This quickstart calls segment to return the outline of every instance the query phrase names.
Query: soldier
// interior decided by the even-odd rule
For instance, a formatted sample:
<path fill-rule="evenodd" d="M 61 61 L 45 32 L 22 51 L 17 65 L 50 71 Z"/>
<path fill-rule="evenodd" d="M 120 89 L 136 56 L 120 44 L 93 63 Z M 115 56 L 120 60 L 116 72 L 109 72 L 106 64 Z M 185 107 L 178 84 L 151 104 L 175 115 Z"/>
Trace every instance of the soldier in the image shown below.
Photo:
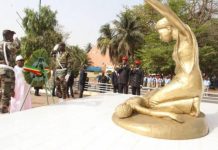
<path fill-rule="evenodd" d="M 140 95 L 140 89 L 143 84 L 144 75 L 143 71 L 140 67 L 141 62 L 139 61 L 141 60 L 136 60 L 135 63 L 135 67 L 132 69 L 131 69 L 130 73 L 132 92 L 133 95 Z"/>
<path fill-rule="evenodd" d="M 66 99 L 67 95 L 67 81 L 70 75 L 69 65 L 70 67 L 69 58 L 70 54 L 66 51 L 66 47 L 65 43 L 61 42 L 62 43 L 59 43 L 58 47 L 51 52 L 51 55 L 56 57 L 55 74 L 55 80 L 56 90 L 56 94 L 59 98 Z"/>
<path fill-rule="evenodd" d="M 1 88 L 1 92 L 2 90 L 1 97 L 2 104 L 1 111 L 3 113 L 7 113 L 10 111 L 8 110 L 9 106 L 11 97 L 14 97 L 15 93 L 14 94 L 15 80 L 15 75 L 13 69 L 13 68 L 15 65 L 15 61 L 16 53 L 20 47 L 20 43 L 18 39 L 18 38 L 13 39 L 15 32 L 10 30 L 4 30 L 3 33 L 3 41 L 0 42 L 0 70 Z"/>
<path fill-rule="evenodd" d="M 129 78 L 130 69 L 128 63 L 128 57 L 126 56 L 125 55 L 122 59 L 122 66 L 121 64 L 119 71 L 118 69 L 119 76 L 118 81 L 119 85 L 118 89 L 119 88 L 118 92 L 121 93 L 123 93 L 128 94 L 128 90 Z"/>
<path fill-rule="evenodd" d="M 52 91 L 52 96 L 56 96 L 56 81 L 55 77 L 56 63 L 56 54 L 58 50 L 59 46 L 59 44 L 56 44 L 51 52 L 51 58 L 52 56 L 51 61 L 52 75 L 52 80 L 53 78 L 52 83 L 53 84 Z"/>

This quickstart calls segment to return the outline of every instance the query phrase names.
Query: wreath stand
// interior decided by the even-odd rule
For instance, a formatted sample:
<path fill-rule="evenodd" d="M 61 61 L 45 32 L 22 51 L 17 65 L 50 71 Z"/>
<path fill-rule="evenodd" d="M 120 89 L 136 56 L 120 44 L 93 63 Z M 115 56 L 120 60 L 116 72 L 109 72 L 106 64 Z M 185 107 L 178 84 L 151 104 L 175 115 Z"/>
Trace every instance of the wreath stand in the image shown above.
<path fill-rule="evenodd" d="M 37 77 L 42 77 L 45 79 L 43 80 L 44 82 L 46 92 L 47 104 L 48 105 L 49 105 L 48 96 L 48 91 L 50 92 L 53 102 L 54 103 L 55 103 L 54 100 L 54 98 L 52 94 L 52 90 L 50 88 L 48 84 L 48 74 L 47 76 L 48 71 L 44 68 L 42 64 L 44 63 L 44 59 L 43 57 L 39 57 L 37 60 L 36 65 L 36 67 L 26 67 L 29 69 L 25 70 L 33 74 L 33 80 L 32 80 L 29 88 L 26 94 L 23 102 L 21 106 L 20 111 L 21 111 L 26 101 L 28 95 L 32 87 L 33 81 L 34 83 L 34 78 Z"/>

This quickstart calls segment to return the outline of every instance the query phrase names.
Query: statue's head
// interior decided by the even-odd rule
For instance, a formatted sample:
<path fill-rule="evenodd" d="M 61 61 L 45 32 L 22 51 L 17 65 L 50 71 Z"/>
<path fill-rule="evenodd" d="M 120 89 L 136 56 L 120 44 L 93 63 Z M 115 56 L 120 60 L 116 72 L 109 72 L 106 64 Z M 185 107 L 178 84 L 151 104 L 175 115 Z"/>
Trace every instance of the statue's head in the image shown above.
<path fill-rule="evenodd" d="M 120 105 L 116 107 L 115 112 L 115 113 L 117 117 L 122 119 L 123 118 L 127 118 L 131 116 L 133 112 L 133 110 L 130 105 L 123 103 L 125 104 L 120 104 Z"/>
<path fill-rule="evenodd" d="M 158 21 L 155 27 L 158 32 L 160 35 L 160 39 L 165 42 L 169 42 L 173 39 L 173 35 L 172 34 L 173 30 L 172 26 L 166 18 L 162 18 L 162 19 Z"/>

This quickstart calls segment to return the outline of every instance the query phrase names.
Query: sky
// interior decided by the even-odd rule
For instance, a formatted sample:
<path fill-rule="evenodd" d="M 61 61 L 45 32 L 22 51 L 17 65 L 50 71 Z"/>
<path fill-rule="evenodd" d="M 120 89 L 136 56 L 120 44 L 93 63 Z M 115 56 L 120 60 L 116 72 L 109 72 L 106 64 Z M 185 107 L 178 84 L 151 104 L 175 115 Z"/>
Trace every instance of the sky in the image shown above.
<path fill-rule="evenodd" d="M 88 43 L 96 44 L 96 41 L 99 36 L 99 31 L 100 27 L 106 23 L 111 23 L 123 9 L 124 5 L 130 7 L 139 4 L 143 4 L 143 0 L 41 0 L 42 5 L 49 5 L 53 11 L 57 11 L 57 19 L 59 24 L 63 27 L 62 30 L 66 33 L 70 33 L 70 37 L 67 41 L 68 44 L 73 45 L 79 45 L 82 49 L 86 47 Z M 18 37 L 21 37 L 25 35 L 25 33 L 17 22 L 21 24 L 21 20 L 17 13 L 18 12 L 22 18 L 24 15 L 24 11 L 23 13 L 24 8 L 28 8 L 38 10 L 39 4 L 39 0 L 4 0 L 0 6 L 0 30 L 8 29 L 12 30 L 16 32 Z M 1 35 L 0 40 L 3 40 Z"/>

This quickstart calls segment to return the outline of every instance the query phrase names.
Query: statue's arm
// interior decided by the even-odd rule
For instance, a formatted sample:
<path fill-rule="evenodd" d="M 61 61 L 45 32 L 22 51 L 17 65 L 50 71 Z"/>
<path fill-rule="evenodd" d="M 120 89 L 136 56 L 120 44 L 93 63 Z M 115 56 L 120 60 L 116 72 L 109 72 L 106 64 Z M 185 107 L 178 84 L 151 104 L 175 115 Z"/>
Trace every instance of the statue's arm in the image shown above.
<path fill-rule="evenodd" d="M 166 18 L 167 18 L 170 23 L 176 28 L 180 31 L 179 32 L 185 36 L 190 37 L 190 35 L 189 31 L 186 27 L 186 26 L 179 18 L 168 6 L 164 5 L 160 2 L 157 0 L 145 0 L 145 2 L 146 2 L 150 5 L 157 11 Z"/>

